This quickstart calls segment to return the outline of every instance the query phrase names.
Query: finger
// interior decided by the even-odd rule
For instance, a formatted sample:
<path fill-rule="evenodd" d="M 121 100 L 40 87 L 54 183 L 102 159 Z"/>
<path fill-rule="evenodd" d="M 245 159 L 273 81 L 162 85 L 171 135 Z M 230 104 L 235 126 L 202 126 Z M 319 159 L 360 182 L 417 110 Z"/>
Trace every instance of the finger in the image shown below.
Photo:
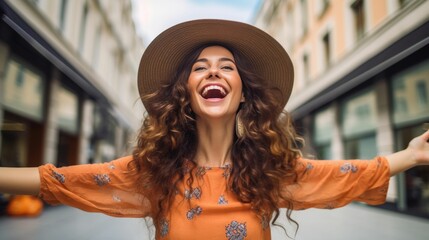
<path fill-rule="evenodd" d="M 420 136 L 426 141 L 428 141 L 429 139 L 429 130 L 428 130 Z"/>

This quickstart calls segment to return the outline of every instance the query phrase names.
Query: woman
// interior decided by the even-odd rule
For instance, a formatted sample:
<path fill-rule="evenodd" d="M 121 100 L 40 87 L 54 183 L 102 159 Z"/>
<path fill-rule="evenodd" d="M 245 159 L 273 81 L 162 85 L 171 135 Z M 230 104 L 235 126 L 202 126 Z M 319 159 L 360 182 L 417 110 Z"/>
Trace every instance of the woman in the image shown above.
<path fill-rule="evenodd" d="M 429 131 L 414 139 L 406 150 L 367 161 L 315 161 L 302 159 L 298 148 L 301 142 L 291 126 L 290 119 L 283 110 L 292 90 L 293 80 L 293 66 L 287 54 L 277 41 L 259 29 L 243 23 L 221 20 L 196 20 L 176 25 L 160 34 L 146 49 L 139 66 L 138 87 L 147 113 L 137 139 L 137 144 L 132 155 L 108 163 L 57 168 L 49 164 L 37 168 L 19 169 L 9 168 L 0 170 L 0 191 L 18 194 L 36 194 L 49 203 L 55 204 L 62 203 L 88 211 L 100 212 L 119 217 L 153 217 L 158 239 L 271 239 L 269 220 L 278 218 L 279 208 L 287 208 L 289 220 L 291 209 L 320 208 L 333 208 L 343 206 L 355 200 L 379 205 L 385 201 L 389 177 L 416 165 L 429 165 Z"/>

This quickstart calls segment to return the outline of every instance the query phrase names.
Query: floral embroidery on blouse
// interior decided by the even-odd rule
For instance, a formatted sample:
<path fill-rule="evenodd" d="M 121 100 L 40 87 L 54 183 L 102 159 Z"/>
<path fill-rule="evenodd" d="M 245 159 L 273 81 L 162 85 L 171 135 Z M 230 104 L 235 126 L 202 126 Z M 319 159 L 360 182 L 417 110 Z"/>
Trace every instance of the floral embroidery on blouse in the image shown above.
<path fill-rule="evenodd" d="M 218 204 L 220 205 L 224 205 L 228 204 L 228 200 L 226 200 L 224 195 L 220 195 L 219 199 L 218 200 Z"/>
<path fill-rule="evenodd" d="M 225 227 L 226 232 L 226 236 L 228 240 L 241 240 L 245 239 L 246 236 L 247 238 L 247 230 L 246 223 L 242 223 L 235 221 L 233 221 Z"/>
<path fill-rule="evenodd" d="M 114 170 L 116 168 L 114 164 L 112 163 L 110 163 L 108 167 L 109 169 Z"/>
<path fill-rule="evenodd" d="M 196 214 L 197 216 L 201 214 L 202 210 L 203 209 L 199 206 L 198 206 L 194 208 L 191 208 L 186 214 L 186 216 L 188 220 L 192 220 Z"/>
<path fill-rule="evenodd" d="M 184 193 L 184 197 L 189 200 L 190 199 L 193 197 L 197 198 L 195 199 L 200 199 L 201 195 L 202 191 L 201 193 L 201 188 L 199 187 L 195 187 L 197 188 L 194 188 L 190 190 L 186 189 Z"/>
<path fill-rule="evenodd" d="M 121 201 L 120 197 L 119 197 L 115 195 L 112 196 L 113 201 L 117 202 L 121 202 Z"/>
<path fill-rule="evenodd" d="M 220 168 L 224 169 L 223 173 L 221 174 L 226 178 L 228 178 L 229 177 L 232 170 L 231 165 L 232 164 L 227 164 L 224 166 Z"/>
<path fill-rule="evenodd" d="M 311 163 L 307 163 L 305 168 L 304 173 L 306 173 L 314 168 L 313 164 Z"/>
<path fill-rule="evenodd" d="M 201 178 L 202 177 L 206 174 L 206 170 L 210 170 L 210 168 L 199 166 L 198 166 L 195 174 L 196 176 Z"/>
<path fill-rule="evenodd" d="M 324 208 L 325 209 L 332 209 L 336 208 L 337 204 L 338 203 L 332 202 L 328 202 Z"/>
<path fill-rule="evenodd" d="M 163 237 L 167 236 L 167 235 L 169 231 L 169 223 L 166 219 L 162 219 L 160 223 L 160 233 L 161 237 Z"/>
<path fill-rule="evenodd" d="M 345 163 L 340 167 L 341 174 L 342 173 L 347 173 L 349 172 L 356 173 L 358 170 L 357 166 L 354 165 L 349 162 Z"/>
<path fill-rule="evenodd" d="M 111 181 L 109 176 L 106 174 L 96 174 L 98 175 L 94 175 L 94 179 L 98 186 L 103 186 L 107 184 Z"/>
<path fill-rule="evenodd" d="M 66 179 L 64 175 L 57 172 L 53 170 L 52 171 L 53 177 L 61 183 L 64 184 Z"/>

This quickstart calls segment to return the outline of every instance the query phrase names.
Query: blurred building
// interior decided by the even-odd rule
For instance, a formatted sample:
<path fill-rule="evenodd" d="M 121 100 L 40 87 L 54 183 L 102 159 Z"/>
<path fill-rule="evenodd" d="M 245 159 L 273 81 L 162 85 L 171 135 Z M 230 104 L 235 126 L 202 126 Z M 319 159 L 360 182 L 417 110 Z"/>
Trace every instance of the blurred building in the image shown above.
<path fill-rule="evenodd" d="M 366 159 L 378 155 L 385 155 L 405 148 L 409 140 L 423 132 L 422 124 L 429 121 L 429 1 L 420 0 L 265 0 L 255 20 L 255 25 L 273 35 L 287 50 L 295 65 L 295 82 L 293 94 L 286 108 L 292 113 L 298 128 L 307 139 L 307 147 L 306 152 L 319 159 Z M 386 206 L 412 214 L 429 217 L 429 167 L 417 167 L 392 179 Z"/>
<path fill-rule="evenodd" d="M 130 150 L 130 141 L 140 123 L 143 108 L 140 103 L 136 83 L 136 75 L 140 58 L 143 51 L 143 43 L 137 35 L 132 16 L 131 0 L 111 1 L 88 0 L 0 0 L 0 119 L 1 131 L 0 166 L 37 166 L 44 163 L 52 163 L 58 166 L 107 161 L 123 155 Z"/>

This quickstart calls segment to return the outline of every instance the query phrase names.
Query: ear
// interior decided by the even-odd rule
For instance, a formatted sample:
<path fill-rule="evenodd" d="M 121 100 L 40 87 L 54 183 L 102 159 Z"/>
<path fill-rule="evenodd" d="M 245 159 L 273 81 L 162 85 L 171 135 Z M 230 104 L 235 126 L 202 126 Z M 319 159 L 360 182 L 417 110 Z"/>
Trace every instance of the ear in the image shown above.
<path fill-rule="evenodd" d="M 243 93 L 242 93 L 240 102 L 242 103 L 245 102 L 245 98 Z"/>

